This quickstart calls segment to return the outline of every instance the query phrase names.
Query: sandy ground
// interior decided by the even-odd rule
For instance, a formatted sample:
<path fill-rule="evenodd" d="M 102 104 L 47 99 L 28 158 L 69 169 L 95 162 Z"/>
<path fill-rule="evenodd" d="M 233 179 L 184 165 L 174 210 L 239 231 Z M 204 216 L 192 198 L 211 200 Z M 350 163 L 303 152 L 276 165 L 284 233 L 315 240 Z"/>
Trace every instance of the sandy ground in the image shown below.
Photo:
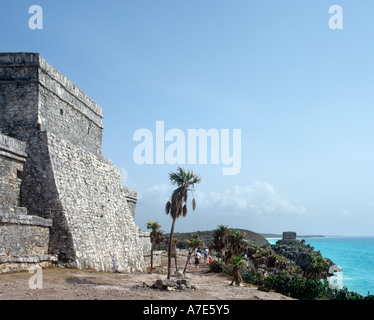
<path fill-rule="evenodd" d="M 196 286 L 197 290 L 188 290 L 164 291 L 148 288 L 159 279 L 166 279 L 166 274 L 132 273 L 105 273 L 92 270 L 81 270 L 55 267 L 42 270 L 42 289 L 30 289 L 29 280 L 33 275 L 25 272 L 0 275 L 0 300 L 292 300 L 291 298 L 272 292 L 263 292 L 251 285 L 243 285 L 239 287 L 229 286 L 231 278 L 223 274 L 211 273 L 207 265 L 203 262 L 198 269 L 188 267 L 187 272 L 192 285 Z M 179 267 L 184 268 L 185 257 L 181 256 L 178 260 Z M 162 266 L 167 267 L 167 258 L 163 255 Z"/>

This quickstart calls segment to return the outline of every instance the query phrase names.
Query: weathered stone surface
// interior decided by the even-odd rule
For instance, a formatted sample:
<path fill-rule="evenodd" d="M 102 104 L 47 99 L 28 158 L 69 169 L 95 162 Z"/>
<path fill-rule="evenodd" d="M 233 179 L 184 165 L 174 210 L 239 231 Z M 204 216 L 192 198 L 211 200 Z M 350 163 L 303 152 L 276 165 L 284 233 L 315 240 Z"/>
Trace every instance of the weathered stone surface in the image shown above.
<path fill-rule="evenodd" d="M 158 280 L 153 284 L 152 288 L 162 290 L 169 290 L 167 291 L 179 289 L 180 290 L 192 289 L 196 290 L 196 287 L 191 285 L 190 281 L 189 279 L 185 279 L 173 280 L 166 279 L 164 280 Z"/>
<path fill-rule="evenodd" d="M 24 162 L 26 161 L 27 154 L 25 152 L 26 144 L 0 133 L 0 204 L 18 208 L 20 200 L 20 187 L 22 179 Z"/>
<path fill-rule="evenodd" d="M 45 219 L 35 216 L 26 215 L 28 211 L 24 208 L 15 208 L 0 206 L 0 225 L 6 225 L 4 224 L 15 225 L 23 225 L 47 227 L 52 227 L 52 220 L 48 219 Z"/>
<path fill-rule="evenodd" d="M 31 261 L 26 261 L 27 259 L 24 259 L 26 262 L 20 262 L 20 259 L 16 259 L 16 261 L 9 261 L 2 263 L 0 263 L 0 274 L 5 273 L 13 272 L 28 271 L 32 267 L 38 266 L 42 268 L 52 267 L 55 263 L 56 258 L 52 256 L 49 256 L 49 259 L 39 260 L 41 259 L 31 259 L 29 260 Z"/>
<path fill-rule="evenodd" d="M 119 170 L 107 160 L 78 148 L 70 142 L 48 133 L 48 146 L 55 185 L 62 207 L 61 213 L 65 217 L 72 240 L 75 253 L 81 253 L 70 258 L 75 260 L 77 267 L 84 268 L 88 267 L 106 271 L 127 271 L 142 270 L 144 266 L 143 250 L 139 236 L 139 232 L 126 201 L 126 195 L 122 187 Z M 52 252 L 60 252 L 64 250 L 60 245 L 61 241 L 57 239 L 53 242 Z M 58 207 L 54 214 L 58 213 Z"/>
<path fill-rule="evenodd" d="M 39 256 L 31 256 L 11 257 L 0 257 L 0 263 L 37 263 L 45 261 L 48 261 L 52 262 L 53 261 L 57 261 L 57 257 L 50 255 L 41 255 Z"/>
<path fill-rule="evenodd" d="M 296 232 L 289 231 L 287 232 L 283 232 L 283 234 L 282 239 L 285 240 L 296 240 L 296 236 L 297 236 Z"/>
<path fill-rule="evenodd" d="M 27 215 L 27 209 L 23 207 L 19 207 L 20 203 L 20 190 L 22 182 L 24 167 L 27 157 L 26 149 L 28 144 L 0 133 L 0 273 L 23 270 L 31 265 L 39 264 L 44 261 L 52 262 L 57 259 L 52 256 L 48 255 L 50 228 L 52 224 L 52 220 L 44 219 L 40 217 Z"/>
<path fill-rule="evenodd" d="M 143 251 L 144 261 L 147 266 L 150 266 L 151 262 L 151 253 L 150 238 L 150 234 L 149 232 L 145 232 L 139 231 L 139 238 L 141 246 Z M 160 266 L 161 264 L 161 251 L 154 250 L 153 253 L 153 266 Z M 127 195 L 127 192 L 125 191 L 127 202 L 129 203 Z M 130 211 L 132 210 L 130 204 Z"/>
<path fill-rule="evenodd" d="M 187 274 L 183 272 L 185 271 L 182 269 L 179 270 L 175 272 L 174 272 L 173 276 L 176 277 L 177 281 L 184 280 L 189 280 L 190 278 L 191 277 Z"/>
<path fill-rule="evenodd" d="M 132 271 L 145 269 L 144 253 L 148 256 L 150 248 L 149 235 L 140 235 L 134 219 L 138 193 L 122 185 L 119 170 L 107 159 L 101 155 L 102 134 L 103 130 L 101 108 L 69 80 L 36 53 L 0 53 L 0 130 L 5 138 L 0 138 L 0 149 L 12 155 L 14 159 L 1 161 L 1 179 L 0 188 L 6 188 L 8 184 L 15 187 L 0 199 L 0 203 L 13 207 L 26 207 L 28 215 L 51 219 L 53 222 L 50 228 L 49 254 L 58 255 L 59 262 L 82 268 L 88 267 L 105 271 Z M 19 173 L 16 180 L 14 173 Z M 16 156 L 21 159 L 18 164 Z"/>
<path fill-rule="evenodd" d="M 317 250 L 316 252 L 313 247 L 307 244 L 304 244 L 303 241 L 289 240 L 286 243 L 282 242 L 286 240 L 280 240 L 274 245 L 272 245 L 272 248 L 276 254 L 279 254 L 290 260 L 293 263 L 298 266 L 303 270 L 306 270 L 310 264 L 311 258 L 320 256 L 320 254 Z M 325 261 L 328 265 L 332 264 L 331 260 Z"/>
<path fill-rule="evenodd" d="M 52 224 L 52 221 L 32 216 L 15 214 L 16 210 L 12 210 L 9 208 L 0 207 L 0 263 L 13 262 L 17 262 L 21 263 L 25 262 L 30 263 L 35 262 L 39 262 L 41 258 L 48 255 L 49 241 L 49 228 Z M 33 256 L 39 261 L 23 261 L 22 258 Z"/>
<path fill-rule="evenodd" d="M 185 279 L 185 273 L 184 275 L 183 271 L 179 271 L 179 270 L 175 272 L 174 275 L 177 279 Z"/>
<path fill-rule="evenodd" d="M 296 239 L 297 235 L 296 232 L 288 231 L 287 232 L 283 232 L 283 235 L 281 240 L 278 240 L 278 243 L 283 244 L 289 244 L 293 243 L 296 244 L 300 242 L 301 241 Z"/>

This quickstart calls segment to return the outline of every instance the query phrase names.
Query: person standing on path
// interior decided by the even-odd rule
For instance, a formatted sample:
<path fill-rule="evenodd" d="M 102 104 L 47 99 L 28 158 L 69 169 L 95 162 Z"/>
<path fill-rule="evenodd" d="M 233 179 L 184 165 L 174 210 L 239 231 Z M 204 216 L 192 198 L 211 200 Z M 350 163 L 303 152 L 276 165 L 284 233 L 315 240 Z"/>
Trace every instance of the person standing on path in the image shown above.
<path fill-rule="evenodd" d="M 188 267 L 192 267 L 192 253 L 191 250 L 188 254 Z"/>
<path fill-rule="evenodd" d="M 201 255 L 198 251 L 195 256 L 195 268 L 199 268 L 200 260 L 201 259 Z"/>
<path fill-rule="evenodd" d="M 204 262 L 207 263 L 208 261 L 209 254 L 209 250 L 207 247 L 204 251 Z"/>

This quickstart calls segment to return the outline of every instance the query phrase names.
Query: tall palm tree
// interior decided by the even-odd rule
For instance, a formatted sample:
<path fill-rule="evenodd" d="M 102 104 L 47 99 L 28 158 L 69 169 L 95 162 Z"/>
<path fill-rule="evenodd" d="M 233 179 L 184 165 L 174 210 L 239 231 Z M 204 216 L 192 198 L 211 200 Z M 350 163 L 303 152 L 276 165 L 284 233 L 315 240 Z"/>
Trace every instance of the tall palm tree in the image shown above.
<path fill-rule="evenodd" d="M 193 191 L 194 185 L 201 182 L 201 177 L 194 174 L 191 170 L 185 171 L 183 168 L 179 167 L 176 172 L 169 173 L 169 179 L 173 185 L 178 187 L 173 192 L 171 196 L 171 200 L 166 203 L 165 208 L 165 213 L 171 215 L 172 219 L 172 223 L 170 235 L 170 239 L 173 239 L 173 237 L 176 219 L 181 216 L 185 217 L 188 213 L 187 206 L 188 192 Z M 171 253 L 172 241 L 169 241 L 168 260 L 168 270 L 167 279 L 170 279 L 171 273 Z M 194 197 L 192 201 L 192 207 L 194 211 L 196 207 L 196 202 Z"/>
<path fill-rule="evenodd" d="M 148 219 L 147 228 L 153 230 L 150 232 L 151 248 L 151 260 L 150 273 L 152 273 L 153 267 L 153 253 L 155 244 L 160 241 L 163 237 L 163 232 L 159 230 L 161 227 L 161 225 L 157 223 L 159 222 L 154 222 Z"/>
<path fill-rule="evenodd" d="M 174 238 L 173 237 L 172 241 L 174 245 L 175 262 L 175 264 L 176 271 L 178 271 L 177 262 L 177 244 L 179 241 L 178 239 Z"/>
<path fill-rule="evenodd" d="M 215 250 L 220 253 L 222 261 L 223 261 L 223 250 L 227 247 L 228 243 L 228 237 L 230 233 L 230 229 L 226 226 L 222 225 L 220 225 L 213 231 L 212 236 L 213 234 L 214 250 Z"/>

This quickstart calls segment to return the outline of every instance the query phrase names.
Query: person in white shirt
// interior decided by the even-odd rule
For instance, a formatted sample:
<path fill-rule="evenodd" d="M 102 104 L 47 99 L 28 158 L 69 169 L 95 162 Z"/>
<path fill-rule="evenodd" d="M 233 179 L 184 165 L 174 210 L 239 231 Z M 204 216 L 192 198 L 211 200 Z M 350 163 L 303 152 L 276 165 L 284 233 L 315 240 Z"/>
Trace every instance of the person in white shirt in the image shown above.
<path fill-rule="evenodd" d="M 209 250 L 207 247 L 204 251 L 204 262 L 207 263 L 209 255 Z"/>

